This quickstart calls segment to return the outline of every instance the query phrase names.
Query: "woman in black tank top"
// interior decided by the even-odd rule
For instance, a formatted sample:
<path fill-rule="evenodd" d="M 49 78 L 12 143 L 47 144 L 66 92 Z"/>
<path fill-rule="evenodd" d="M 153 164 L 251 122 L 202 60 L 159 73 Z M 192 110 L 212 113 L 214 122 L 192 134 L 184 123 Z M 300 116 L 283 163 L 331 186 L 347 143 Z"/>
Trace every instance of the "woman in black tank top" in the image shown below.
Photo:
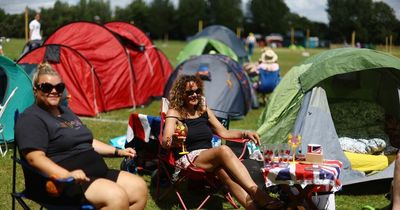
<path fill-rule="evenodd" d="M 177 79 L 172 88 L 169 96 L 170 102 L 170 106 L 167 113 L 163 135 L 163 147 L 168 148 L 180 140 L 175 136 L 176 125 L 180 123 L 185 123 L 188 128 L 187 136 L 184 143 L 190 153 L 185 157 L 179 158 L 175 164 L 182 168 L 186 168 L 189 164 L 187 158 L 197 167 L 216 174 L 225 184 L 240 203 L 247 209 L 256 209 L 260 207 L 265 207 L 272 209 L 281 207 L 282 203 L 271 198 L 263 190 L 258 188 L 256 184 L 251 178 L 246 168 L 229 147 L 223 145 L 218 147 L 212 148 L 211 143 L 213 132 L 224 138 L 248 138 L 258 144 L 260 143 L 259 137 L 257 133 L 248 131 L 232 130 L 227 130 L 217 119 L 211 110 L 206 107 L 204 99 L 202 96 L 203 84 L 201 79 L 196 76 L 183 75 Z"/>

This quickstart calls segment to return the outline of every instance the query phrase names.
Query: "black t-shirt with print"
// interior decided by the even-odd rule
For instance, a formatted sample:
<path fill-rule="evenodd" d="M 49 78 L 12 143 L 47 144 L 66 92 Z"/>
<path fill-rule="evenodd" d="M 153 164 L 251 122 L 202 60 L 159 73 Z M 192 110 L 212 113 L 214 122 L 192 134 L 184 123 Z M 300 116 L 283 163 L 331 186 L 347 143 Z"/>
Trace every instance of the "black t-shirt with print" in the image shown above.
<path fill-rule="evenodd" d="M 93 137 L 92 133 L 68 107 L 60 106 L 61 116 L 59 117 L 55 117 L 35 104 L 33 104 L 20 115 L 15 126 L 16 136 L 16 141 L 20 150 L 22 151 L 27 149 L 40 150 L 45 152 L 47 157 L 48 157 L 56 163 L 85 151 L 93 149 L 92 145 Z"/>

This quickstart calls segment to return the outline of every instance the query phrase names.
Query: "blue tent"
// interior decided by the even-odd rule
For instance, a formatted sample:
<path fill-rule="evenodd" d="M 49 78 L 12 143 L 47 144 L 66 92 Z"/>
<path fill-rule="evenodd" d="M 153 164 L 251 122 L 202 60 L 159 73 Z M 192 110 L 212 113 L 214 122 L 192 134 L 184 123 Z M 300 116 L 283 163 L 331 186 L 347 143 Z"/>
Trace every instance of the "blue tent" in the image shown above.
<path fill-rule="evenodd" d="M 175 70 L 171 75 L 164 89 L 164 97 L 167 97 L 174 81 L 176 80 L 177 76 L 182 74 L 191 75 L 200 74 L 200 77 L 204 80 L 205 97 L 209 108 L 214 110 L 217 117 L 225 118 L 227 113 L 239 117 L 245 116 L 251 108 L 254 103 L 252 100 L 253 89 L 251 87 L 249 79 L 241 65 L 230 58 L 226 56 L 217 54 L 211 55 L 206 54 L 194 57 L 185 61 L 177 66 Z"/>
<path fill-rule="evenodd" d="M 224 26 L 220 25 L 213 25 L 205 28 L 201 31 L 196 34 L 192 37 L 191 37 L 189 41 L 200 38 L 208 38 L 217 40 L 225 44 L 226 45 L 235 52 L 238 58 L 239 63 L 249 62 L 248 61 L 248 55 L 246 51 L 244 43 L 237 37 L 235 33 L 228 28 Z"/>

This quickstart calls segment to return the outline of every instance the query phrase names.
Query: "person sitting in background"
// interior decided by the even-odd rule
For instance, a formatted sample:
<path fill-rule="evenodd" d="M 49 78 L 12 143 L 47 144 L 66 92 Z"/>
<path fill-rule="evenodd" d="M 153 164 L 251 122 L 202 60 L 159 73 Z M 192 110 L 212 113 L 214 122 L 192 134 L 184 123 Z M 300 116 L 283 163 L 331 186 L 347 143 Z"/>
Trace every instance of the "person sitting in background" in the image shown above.
<path fill-rule="evenodd" d="M 280 74 L 280 68 L 278 62 L 277 64 L 278 58 L 277 54 L 271 49 L 272 48 L 267 47 L 265 48 L 264 48 L 260 59 L 257 67 L 258 81 L 253 84 L 253 88 L 258 92 L 263 94 L 263 102 L 265 105 L 267 100 L 266 98 L 266 94 L 271 93 L 279 83 L 281 79 Z"/>
<path fill-rule="evenodd" d="M 55 192 L 46 189 L 46 179 L 31 171 L 25 170 L 25 183 L 27 192 L 36 200 L 47 203 L 64 204 L 71 204 L 90 203 L 98 209 L 144 209 L 146 204 L 148 191 L 145 181 L 140 177 L 124 171 L 109 169 L 101 156 L 135 157 L 136 151 L 131 148 L 120 150 L 93 138 L 93 134 L 73 112 L 67 107 L 60 105 L 61 99 L 65 86 L 57 72 L 47 63 L 39 64 L 33 79 L 33 85 L 36 102 L 24 111 L 19 117 L 15 127 L 16 141 L 23 159 L 30 165 L 42 173 L 54 178 L 74 178 L 75 183 L 65 184 L 62 190 L 57 188 Z"/>
<path fill-rule="evenodd" d="M 176 164 L 177 168 L 186 169 L 192 163 L 197 167 L 209 172 L 216 174 L 219 178 L 229 189 L 239 202 L 247 209 L 257 209 L 257 207 L 262 207 L 275 208 L 280 207 L 282 203 L 271 198 L 262 189 L 258 188 L 256 184 L 251 178 L 248 171 L 242 163 L 228 146 L 224 145 L 218 147 L 212 148 L 211 140 L 214 133 L 224 138 L 247 138 L 259 145 L 260 141 L 259 136 L 256 132 L 234 130 L 228 130 L 221 124 L 213 113 L 206 105 L 203 96 L 203 82 L 198 76 L 190 75 L 182 75 L 175 82 L 169 94 L 170 106 L 166 114 L 165 124 L 162 142 L 164 148 L 169 148 L 174 145 L 182 144 L 182 140 L 176 132 L 177 126 L 182 123 L 187 125 L 188 129 L 187 136 L 185 142 L 189 154 L 180 157 L 177 151 L 175 154 Z M 182 148 L 176 148 L 178 151 Z"/>

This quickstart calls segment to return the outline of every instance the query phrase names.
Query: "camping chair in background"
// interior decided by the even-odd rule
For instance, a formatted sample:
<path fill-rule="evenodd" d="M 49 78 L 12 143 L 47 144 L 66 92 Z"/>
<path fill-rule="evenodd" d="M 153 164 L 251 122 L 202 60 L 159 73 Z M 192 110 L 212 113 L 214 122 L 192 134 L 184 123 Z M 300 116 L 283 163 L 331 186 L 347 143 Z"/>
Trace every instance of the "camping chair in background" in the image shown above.
<path fill-rule="evenodd" d="M 21 166 L 25 178 L 30 173 L 34 173 L 48 179 L 47 183 L 54 186 L 67 185 L 70 183 L 74 183 L 74 179 L 72 177 L 64 179 L 54 179 L 42 173 L 33 167 L 27 162 L 22 158 L 20 154 L 17 154 L 18 147 L 16 142 L 14 142 L 12 160 L 13 158 L 12 179 L 12 190 L 11 194 L 12 200 L 12 210 L 16 209 L 15 201 L 17 201 L 21 207 L 25 210 L 30 210 L 30 208 L 25 200 L 30 200 L 36 203 L 40 206 L 40 209 L 57 210 L 94 210 L 95 208 L 90 204 L 75 205 L 67 204 L 58 205 L 56 204 L 48 204 L 37 201 L 32 197 L 32 195 L 25 190 L 17 192 L 16 188 L 17 176 L 17 162 Z M 15 122 L 18 116 L 18 109 L 15 113 Z"/>
<path fill-rule="evenodd" d="M 158 138 L 160 130 L 160 117 L 136 113 L 132 113 L 129 117 L 128 124 L 125 147 L 126 148 L 128 147 L 135 148 L 137 155 L 133 160 L 129 158 L 124 158 L 121 164 L 121 170 L 129 171 L 129 172 L 141 174 L 145 173 L 148 174 L 152 174 L 155 169 L 157 169 L 159 142 Z"/>
<path fill-rule="evenodd" d="M 272 93 L 275 88 L 279 83 L 281 79 L 280 74 L 280 70 L 274 71 L 269 71 L 261 69 L 259 69 L 259 76 L 257 84 L 258 84 L 256 90 L 257 92 L 262 94 L 262 99 L 265 106 L 267 101 L 266 98 L 266 94 Z"/>
<path fill-rule="evenodd" d="M 186 169 L 180 169 L 175 167 L 175 161 L 172 150 L 166 150 L 161 147 L 162 143 L 162 132 L 165 121 L 166 115 L 169 105 L 168 99 L 162 98 L 161 107 L 161 118 L 159 140 L 159 146 L 160 150 L 159 155 L 159 163 L 157 177 L 157 192 L 156 196 L 158 201 L 163 199 L 173 189 L 182 206 L 185 210 L 187 209 L 186 205 L 182 197 L 179 189 L 181 184 L 188 180 L 197 182 L 202 184 L 206 186 L 206 195 L 205 197 L 197 208 L 200 209 L 204 206 L 211 196 L 223 190 L 224 198 L 235 208 L 239 208 L 228 191 L 225 188 L 220 180 L 213 173 L 209 173 L 199 168 L 195 167 L 193 163 Z M 160 180 L 161 174 L 165 174 L 168 178 L 170 184 L 169 188 L 165 190 L 162 195 L 160 192 Z M 247 140 L 243 139 L 233 139 L 229 141 L 243 142 L 243 154 L 246 149 L 246 144 Z"/>

